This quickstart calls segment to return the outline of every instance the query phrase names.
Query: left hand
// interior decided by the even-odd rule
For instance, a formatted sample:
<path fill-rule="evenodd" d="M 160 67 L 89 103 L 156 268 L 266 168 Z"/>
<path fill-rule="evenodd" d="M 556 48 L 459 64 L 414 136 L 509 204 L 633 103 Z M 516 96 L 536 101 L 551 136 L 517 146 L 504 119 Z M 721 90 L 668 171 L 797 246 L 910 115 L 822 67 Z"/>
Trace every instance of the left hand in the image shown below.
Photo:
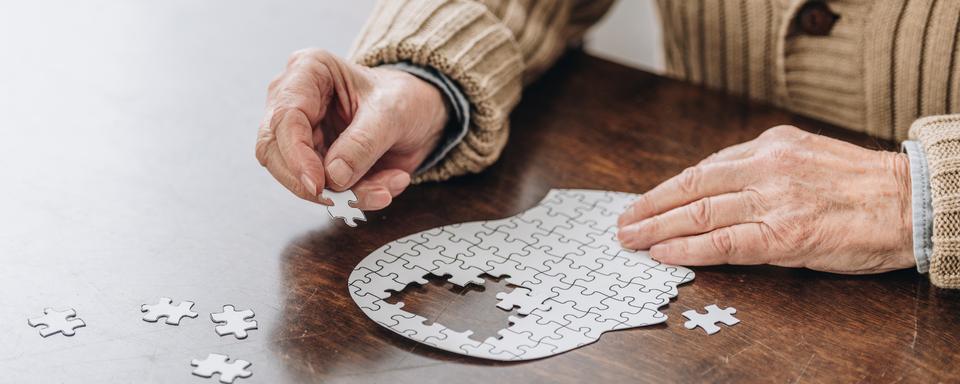
<path fill-rule="evenodd" d="M 745 264 L 768 264 L 850 274 L 877 273 L 914 266 L 912 242 L 911 193 L 908 160 L 904 154 L 871 150 L 785 125 L 768 130 L 754 140 L 724 149 L 645 193 L 620 216 L 618 237 L 625 248 L 650 250 L 650 257 L 662 262 L 683 265 Z"/>

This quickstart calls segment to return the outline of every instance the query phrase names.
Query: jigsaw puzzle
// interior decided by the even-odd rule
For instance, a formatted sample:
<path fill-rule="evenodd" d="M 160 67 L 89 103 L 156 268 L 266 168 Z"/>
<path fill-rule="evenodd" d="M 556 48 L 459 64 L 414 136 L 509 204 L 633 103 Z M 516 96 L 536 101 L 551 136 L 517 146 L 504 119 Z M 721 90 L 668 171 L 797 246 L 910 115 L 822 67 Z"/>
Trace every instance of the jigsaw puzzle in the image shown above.
<path fill-rule="evenodd" d="M 333 205 L 326 208 L 331 217 L 335 219 L 339 218 L 343 220 L 348 226 L 353 227 L 357 226 L 356 220 L 366 221 L 363 211 L 350 204 L 359 202 L 356 196 L 351 190 L 346 190 L 342 192 L 337 192 L 325 189 L 321 193 L 322 197 L 331 201 Z"/>
<path fill-rule="evenodd" d="M 210 354 L 203 360 L 192 360 L 190 364 L 196 368 L 192 374 L 206 378 L 210 378 L 215 374 L 219 374 L 219 382 L 226 384 L 233 383 L 236 378 L 246 378 L 252 376 L 252 372 L 245 369 L 252 364 L 244 360 L 235 360 L 228 363 L 229 357 L 225 355 L 217 354 Z"/>
<path fill-rule="evenodd" d="M 37 317 L 28 319 L 28 324 L 32 327 L 39 328 L 39 334 L 45 338 L 54 334 L 60 333 L 66 336 L 73 336 L 75 333 L 75 329 L 86 326 L 84 321 L 78 318 L 75 310 L 71 308 L 64 311 L 58 311 L 51 308 L 45 308 L 43 311 L 44 315 Z"/>
<path fill-rule="evenodd" d="M 215 313 L 211 313 L 210 317 L 213 322 L 220 324 L 215 327 L 216 333 L 220 336 L 232 334 L 238 339 L 245 339 L 248 335 L 247 331 L 257 329 L 258 325 L 257 320 L 248 320 L 253 318 L 256 314 L 251 310 L 237 311 L 233 305 L 223 305 L 223 312 Z"/>
<path fill-rule="evenodd" d="M 683 316 L 690 319 L 684 323 L 685 328 L 689 329 L 693 329 L 698 326 L 702 328 L 708 335 L 712 335 L 721 329 L 715 324 L 719 322 L 731 326 L 737 324 L 740 320 L 732 316 L 738 311 L 732 307 L 721 309 L 713 304 L 705 307 L 707 314 L 701 314 L 694 310 L 689 310 L 682 313 Z"/>
<path fill-rule="evenodd" d="M 638 195 L 618 192 L 581 190 L 552 190 L 538 205 L 515 216 L 499 220 L 448 225 L 411 235 L 387 244 L 373 252 L 358 264 L 348 279 L 351 296 L 364 313 L 379 324 L 405 337 L 448 351 L 493 360 L 529 360 L 558 354 L 597 341 L 603 332 L 662 323 L 667 317 L 658 310 L 677 294 L 677 286 L 693 279 L 695 274 L 686 268 L 662 264 L 651 259 L 646 252 L 622 249 L 616 237 L 616 222 L 619 214 Z M 518 308 L 518 316 L 509 316 L 510 325 L 498 332 L 500 336 L 479 340 L 471 339 L 472 331 L 456 332 L 436 322 L 425 324 L 428 319 L 403 310 L 403 303 L 391 304 L 384 300 L 412 283 L 425 284 L 427 274 L 447 276 L 449 281 L 460 286 L 485 283 L 481 276 L 487 274 L 498 278 L 506 276 L 506 281 L 517 288 L 498 295 L 500 309 Z"/>
<path fill-rule="evenodd" d="M 172 299 L 164 297 L 159 300 L 158 304 L 151 305 L 143 304 L 140 311 L 145 313 L 142 319 L 148 322 L 158 322 L 160 318 L 166 318 L 165 323 L 171 325 L 178 325 L 183 317 L 197 318 L 198 313 L 191 310 L 194 304 L 192 301 L 185 301 L 180 303 L 176 306 L 172 305 Z"/>

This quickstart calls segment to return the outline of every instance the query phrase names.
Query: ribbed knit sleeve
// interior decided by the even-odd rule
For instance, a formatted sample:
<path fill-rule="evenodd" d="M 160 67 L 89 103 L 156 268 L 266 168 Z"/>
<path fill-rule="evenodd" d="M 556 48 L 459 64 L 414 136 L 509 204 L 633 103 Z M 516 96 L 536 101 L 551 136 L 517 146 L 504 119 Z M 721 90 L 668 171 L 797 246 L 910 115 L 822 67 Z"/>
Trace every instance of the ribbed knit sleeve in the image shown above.
<path fill-rule="evenodd" d="M 911 138 L 920 142 L 926 154 L 930 180 L 933 214 L 933 231 L 932 235 L 933 251 L 930 259 L 929 274 L 931 282 L 937 286 L 945 288 L 960 288 L 960 114 L 923 117 L 913 123 L 909 133 Z"/>
<path fill-rule="evenodd" d="M 437 69 L 457 83 L 471 103 L 470 130 L 461 143 L 436 166 L 421 174 L 416 181 L 439 180 L 462 174 L 481 171 L 497 159 L 507 141 L 509 127 L 508 116 L 519 100 L 523 85 L 552 64 L 571 40 L 579 39 L 587 27 L 602 16 L 613 1 L 518 0 L 482 1 L 450 0 L 382 0 L 377 4 L 350 53 L 351 58 L 362 65 L 371 66 L 404 61 Z"/>

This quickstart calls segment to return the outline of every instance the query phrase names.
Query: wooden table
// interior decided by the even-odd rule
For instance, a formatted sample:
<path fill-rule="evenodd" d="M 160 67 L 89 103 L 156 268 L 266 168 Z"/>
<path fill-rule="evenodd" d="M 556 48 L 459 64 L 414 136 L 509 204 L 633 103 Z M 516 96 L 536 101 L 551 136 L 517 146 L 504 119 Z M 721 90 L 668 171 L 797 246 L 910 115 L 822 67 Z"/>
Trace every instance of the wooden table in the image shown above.
<path fill-rule="evenodd" d="M 254 377 L 237 382 L 451 382 L 697 382 L 706 381 L 841 382 L 953 381 L 960 363 L 960 299 L 956 293 L 938 290 L 913 271 L 855 277 L 767 267 L 695 267 L 697 276 L 664 311 L 670 320 L 657 326 L 606 333 L 597 343 L 558 356 L 530 362 L 506 363 L 486 361 L 439 351 L 400 337 L 368 320 L 348 296 L 347 277 L 354 265 L 371 251 L 396 238 L 439 225 L 511 216 L 535 204 L 551 188 L 589 188 L 639 192 L 646 190 L 720 148 L 753 138 L 768 127 L 785 123 L 875 148 L 895 146 L 771 108 L 729 97 L 574 52 L 528 90 L 512 119 L 512 139 L 500 161 L 482 174 L 413 187 L 386 210 L 369 214 L 370 221 L 353 230 L 331 222 L 322 208 L 299 201 L 276 184 L 254 160 L 253 146 L 260 110 L 246 105 L 252 91 L 260 98 L 263 84 L 245 82 L 230 65 L 219 68 L 204 61 L 204 48 L 187 46 L 183 55 L 131 70 L 122 57 L 65 56 L 64 60 L 100 60 L 102 73 L 79 74 L 60 62 L 30 62 L 30 71 L 4 74 L 17 92 L 0 94 L 4 118 L 0 157 L 3 185 L 0 206 L 0 382 L 215 382 L 191 376 L 190 360 L 218 352 L 253 362 Z M 401 296 L 411 310 L 483 338 L 506 326 L 507 313 L 493 307 L 504 282 L 488 282 L 484 288 L 460 289 L 436 280 L 424 287 L 407 289 Z M 244 341 L 217 337 L 207 316 L 225 303 L 255 309 L 260 326 Z M 715 303 L 738 308 L 741 324 L 710 336 L 683 328 L 681 312 Z M 41 337 L 25 322 L 46 307 L 74 307 L 87 324 L 73 337 Z M 172 326 L 142 322 L 139 306 L 161 297 L 196 301 L 200 317 Z M 171 83 L 143 80 L 155 75 Z M 243 66 L 242 60 L 219 63 Z"/>

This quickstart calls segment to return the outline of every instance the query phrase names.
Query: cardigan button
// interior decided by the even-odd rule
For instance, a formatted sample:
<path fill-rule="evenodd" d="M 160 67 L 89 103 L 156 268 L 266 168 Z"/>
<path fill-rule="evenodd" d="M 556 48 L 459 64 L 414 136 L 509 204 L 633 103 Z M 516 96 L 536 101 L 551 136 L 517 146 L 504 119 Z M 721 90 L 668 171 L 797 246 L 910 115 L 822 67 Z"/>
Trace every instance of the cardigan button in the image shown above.
<path fill-rule="evenodd" d="M 803 5 L 799 11 L 797 17 L 797 22 L 801 31 L 807 34 L 815 36 L 824 36 L 828 35 L 839 16 L 831 11 L 825 2 L 821 1 L 810 1 Z"/>

